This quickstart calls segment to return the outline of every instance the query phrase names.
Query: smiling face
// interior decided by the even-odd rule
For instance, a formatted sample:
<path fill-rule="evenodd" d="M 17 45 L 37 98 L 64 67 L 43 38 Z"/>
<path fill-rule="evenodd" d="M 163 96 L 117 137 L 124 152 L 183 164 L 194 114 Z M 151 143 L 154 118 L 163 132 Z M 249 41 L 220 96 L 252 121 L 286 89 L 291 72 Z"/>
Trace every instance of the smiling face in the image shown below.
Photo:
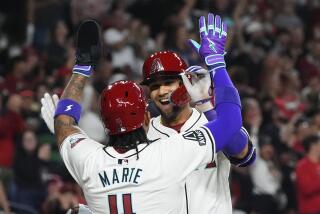
<path fill-rule="evenodd" d="M 186 107 L 183 106 L 181 107 L 174 105 L 169 101 L 169 97 L 172 92 L 174 91 L 182 84 L 180 79 L 178 78 L 172 78 L 164 79 L 160 77 L 156 80 L 151 83 L 150 83 L 149 87 L 150 91 L 150 96 L 153 101 L 160 112 L 162 118 L 165 122 L 170 123 L 175 120 L 176 120 L 179 115 Z"/>

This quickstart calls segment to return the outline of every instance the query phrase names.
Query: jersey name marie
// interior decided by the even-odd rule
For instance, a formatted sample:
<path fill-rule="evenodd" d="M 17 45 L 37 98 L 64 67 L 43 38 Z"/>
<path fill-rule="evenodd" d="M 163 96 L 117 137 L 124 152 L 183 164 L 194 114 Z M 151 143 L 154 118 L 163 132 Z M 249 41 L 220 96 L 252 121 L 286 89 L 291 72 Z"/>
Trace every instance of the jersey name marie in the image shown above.
<path fill-rule="evenodd" d="M 125 167 L 121 168 L 113 168 L 112 170 L 104 171 L 98 173 L 100 180 L 103 186 L 104 187 L 116 184 L 125 183 L 139 184 L 140 180 L 141 173 L 143 170 L 139 168 L 132 168 Z"/>

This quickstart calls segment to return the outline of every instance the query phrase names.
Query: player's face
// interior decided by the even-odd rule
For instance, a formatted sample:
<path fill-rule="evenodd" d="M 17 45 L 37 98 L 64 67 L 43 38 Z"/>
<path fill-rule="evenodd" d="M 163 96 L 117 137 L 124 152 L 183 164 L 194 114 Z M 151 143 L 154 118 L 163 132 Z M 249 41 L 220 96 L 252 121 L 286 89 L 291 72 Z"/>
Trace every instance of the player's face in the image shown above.
<path fill-rule="evenodd" d="M 160 112 L 161 116 L 165 119 L 169 121 L 175 119 L 180 112 L 181 112 L 182 108 L 172 104 L 169 100 L 169 95 L 179 87 L 181 83 L 181 79 L 160 79 L 153 82 L 149 85 L 150 92 L 150 96 L 153 101 Z"/>

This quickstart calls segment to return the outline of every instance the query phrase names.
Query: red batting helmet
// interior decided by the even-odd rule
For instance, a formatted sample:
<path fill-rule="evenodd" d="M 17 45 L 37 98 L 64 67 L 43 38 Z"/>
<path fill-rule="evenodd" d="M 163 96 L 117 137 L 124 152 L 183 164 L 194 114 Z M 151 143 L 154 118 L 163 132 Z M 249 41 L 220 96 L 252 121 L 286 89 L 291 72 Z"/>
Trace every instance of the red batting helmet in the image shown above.
<path fill-rule="evenodd" d="M 143 65 L 143 81 L 140 83 L 143 85 L 149 85 L 151 81 L 153 81 L 156 77 L 161 76 L 167 76 L 165 77 L 175 76 L 175 77 L 186 70 L 187 66 L 184 60 L 177 54 L 171 51 L 159 51 L 149 56 L 145 61 Z"/>
<path fill-rule="evenodd" d="M 146 112 L 147 104 L 145 96 L 143 90 L 135 83 L 131 81 L 117 81 L 104 89 L 101 95 L 100 106 L 101 117 L 106 128 L 109 129 L 109 134 L 112 135 L 120 134 L 129 132 L 142 127 L 144 120 L 144 113 Z"/>

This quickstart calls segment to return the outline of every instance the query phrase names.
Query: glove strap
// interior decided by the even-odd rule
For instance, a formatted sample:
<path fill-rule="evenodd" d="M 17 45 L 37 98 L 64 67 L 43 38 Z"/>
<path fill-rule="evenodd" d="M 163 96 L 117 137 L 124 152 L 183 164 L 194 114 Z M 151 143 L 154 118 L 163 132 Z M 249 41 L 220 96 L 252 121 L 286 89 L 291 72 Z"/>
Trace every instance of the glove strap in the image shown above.
<path fill-rule="evenodd" d="M 196 105 L 200 105 L 205 103 L 211 101 L 212 98 L 206 98 L 208 99 L 199 100 L 194 103 Z"/>
<path fill-rule="evenodd" d="M 205 58 L 205 62 L 207 66 L 211 66 L 209 67 L 214 70 L 218 68 L 225 67 L 226 67 L 225 61 L 224 59 L 224 55 L 218 54 L 214 54 L 212 55 L 206 56 Z"/>
<path fill-rule="evenodd" d="M 60 115 L 66 115 L 72 117 L 76 121 L 77 125 L 79 120 L 80 120 L 81 110 L 81 105 L 75 101 L 71 99 L 61 99 L 58 103 L 57 108 L 55 112 L 54 118 Z"/>
<path fill-rule="evenodd" d="M 90 77 L 92 73 L 92 67 L 90 64 L 89 66 L 85 65 L 75 65 L 73 68 L 73 73 L 79 74 L 87 77 Z"/>

